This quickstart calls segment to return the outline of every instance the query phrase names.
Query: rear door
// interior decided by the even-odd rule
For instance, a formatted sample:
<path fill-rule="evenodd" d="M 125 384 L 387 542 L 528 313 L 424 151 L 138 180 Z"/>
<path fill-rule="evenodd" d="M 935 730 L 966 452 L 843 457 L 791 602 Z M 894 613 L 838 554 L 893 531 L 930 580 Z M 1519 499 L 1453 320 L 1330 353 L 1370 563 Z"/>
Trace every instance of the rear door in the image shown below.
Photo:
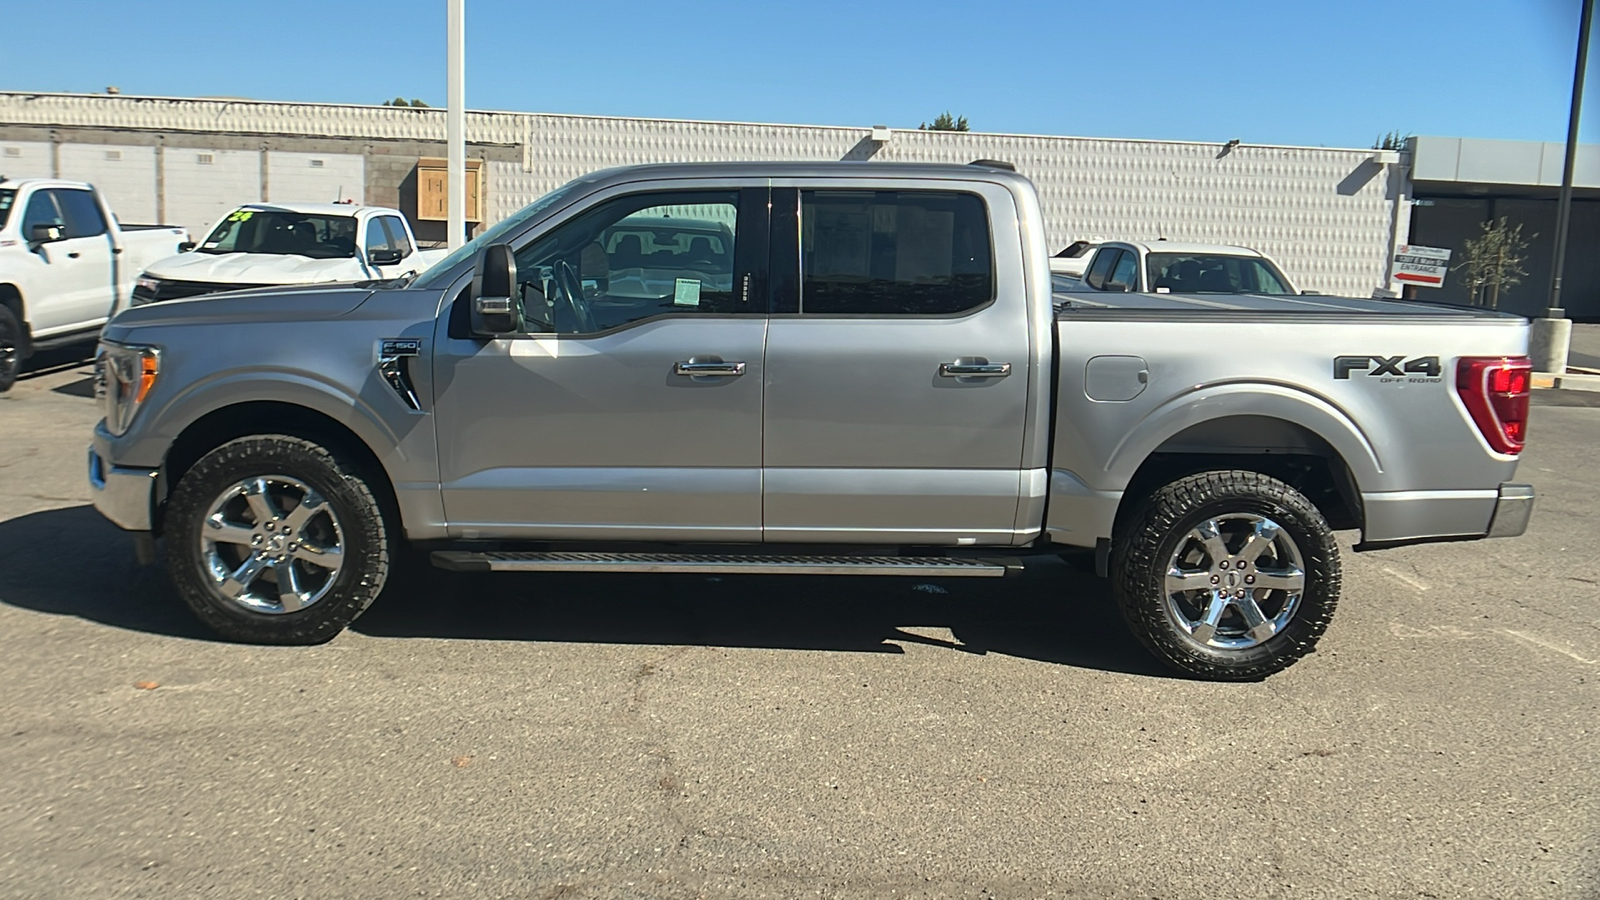
<path fill-rule="evenodd" d="M 763 494 L 765 540 L 929 544 L 1009 544 L 1015 539 L 1029 383 L 1029 337 L 1018 212 L 1009 192 L 995 184 L 906 180 L 875 189 L 802 181 L 774 192 L 773 309 L 767 344 Z"/>
<path fill-rule="evenodd" d="M 704 188 L 641 185 L 617 189 L 514 244 L 524 326 L 513 335 L 481 340 L 465 333 L 466 315 L 442 317 L 436 334 L 435 377 L 442 493 L 453 536 L 470 538 L 760 541 L 761 415 L 766 316 L 767 187 L 721 182 Z M 710 230 L 727 238 L 707 259 L 695 239 Z M 464 314 L 465 293 L 454 302 Z M 619 233 L 637 241 L 610 240 Z"/>

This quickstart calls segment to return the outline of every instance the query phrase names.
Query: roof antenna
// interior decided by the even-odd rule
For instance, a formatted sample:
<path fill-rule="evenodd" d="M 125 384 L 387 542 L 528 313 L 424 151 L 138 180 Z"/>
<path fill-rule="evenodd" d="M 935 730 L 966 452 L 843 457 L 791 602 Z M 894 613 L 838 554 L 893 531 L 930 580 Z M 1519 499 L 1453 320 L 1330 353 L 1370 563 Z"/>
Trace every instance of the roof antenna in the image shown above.
<path fill-rule="evenodd" d="M 969 163 L 969 165 L 1000 169 L 1013 172 L 1017 171 L 1016 166 L 1008 161 L 989 159 L 978 159 Z"/>

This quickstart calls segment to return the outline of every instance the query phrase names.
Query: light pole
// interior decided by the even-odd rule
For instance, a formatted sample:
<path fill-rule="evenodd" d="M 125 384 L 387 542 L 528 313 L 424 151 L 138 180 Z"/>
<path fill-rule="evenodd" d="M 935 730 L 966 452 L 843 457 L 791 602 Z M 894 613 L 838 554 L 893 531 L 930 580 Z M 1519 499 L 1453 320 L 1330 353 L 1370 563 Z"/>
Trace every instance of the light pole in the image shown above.
<path fill-rule="evenodd" d="M 1578 133 L 1594 0 L 1583 0 L 1563 172 L 1562 182 L 1558 202 L 1552 280 L 1549 305 L 1544 318 L 1535 321 L 1535 326 L 1530 335 L 1530 353 L 1534 358 L 1535 369 L 1555 375 L 1565 375 L 1571 335 L 1571 322 L 1566 318 L 1562 302 L 1563 272 L 1567 248 Z"/>
<path fill-rule="evenodd" d="M 447 246 L 452 250 L 460 247 L 466 241 L 466 188 L 464 122 L 464 0 L 447 0 Z"/>

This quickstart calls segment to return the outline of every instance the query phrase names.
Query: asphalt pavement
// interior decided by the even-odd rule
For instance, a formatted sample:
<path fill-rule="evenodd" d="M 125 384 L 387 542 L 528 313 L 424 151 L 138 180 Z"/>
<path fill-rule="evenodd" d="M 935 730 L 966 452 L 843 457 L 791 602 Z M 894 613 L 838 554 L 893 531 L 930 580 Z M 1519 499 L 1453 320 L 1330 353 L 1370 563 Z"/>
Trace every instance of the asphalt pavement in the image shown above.
<path fill-rule="evenodd" d="M 921 897 L 1224 898 L 1597 898 L 1600 890 L 1600 586 L 1600 394 L 1540 393 L 1520 474 L 1540 491 L 1530 533 L 1520 539 L 1425 546 L 1345 557 L 1347 592 L 1319 652 L 1264 683 L 1225 685 L 1171 678 L 1123 631 L 1103 582 L 1062 564 L 1007 581 L 667 576 L 460 576 L 424 571 L 395 588 L 346 634 L 319 648 L 265 648 L 218 643 L 197 626 L 155 567 L 139 568 L 128 540 L 89 507 L 83 453 L 94 414 L 87 369 L 68 353 L 0 399 L 0 897 L 452 897 L 601 898 Z"/>

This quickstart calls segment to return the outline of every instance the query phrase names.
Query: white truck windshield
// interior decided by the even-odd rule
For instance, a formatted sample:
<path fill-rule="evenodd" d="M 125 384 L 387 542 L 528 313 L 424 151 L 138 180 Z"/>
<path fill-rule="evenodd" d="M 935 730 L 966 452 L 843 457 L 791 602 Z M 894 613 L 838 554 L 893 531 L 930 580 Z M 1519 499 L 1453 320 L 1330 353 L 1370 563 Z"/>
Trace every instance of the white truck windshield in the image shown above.
<path fill-rule="evenodd" d="M 245 209 L 235 210 L 220 223 L 199 247 L 199 252 L 215 254 L 248 253 L 302 256 L 315 259 L 347 258 L 355 256 L 357 223 L 355 217 L 304 214 L 281 210 Z"/>
<path fill-rule="evenodd" d="M 1284 295 L 1292 293 L 1285 278 L 1264 258 L 1212 254 L 1150 253 L 1148 257 L 1148 275 L 1151 288 L 1156 291 L 1166 290 L 1175 293 L 1239 293 Z"/>

